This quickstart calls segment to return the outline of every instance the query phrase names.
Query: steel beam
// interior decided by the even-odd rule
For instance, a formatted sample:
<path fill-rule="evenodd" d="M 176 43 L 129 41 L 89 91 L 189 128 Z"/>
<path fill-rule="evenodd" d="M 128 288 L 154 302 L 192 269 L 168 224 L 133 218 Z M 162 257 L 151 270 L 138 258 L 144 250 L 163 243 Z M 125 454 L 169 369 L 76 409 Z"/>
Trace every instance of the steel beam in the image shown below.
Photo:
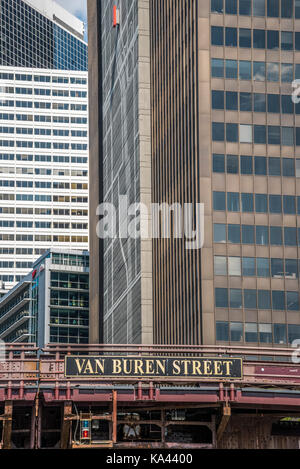
<path fill-rule="evenodd" d="M 70 437 L 72 422 L 69 418 L 72 414 L 72 402 L 68 401 L 64 402 L 64 410 L 62 426 L 60 448 L 63 449 L 68 449 L 70 442 Z"/>
<path fill-rule="evenodd" d="M 217 440 L 218 442 L 221 438 L 228 424 L 231 414 L 231 409 L 229 405 L 224 405 L 223 408 L 221 421 L 218 427 L 217 432 Z"/>
<path fill-rule="evenodd" d="M 11 449 L 11 442 L 12 426 L 13 406 L 13 402 L 11 401 L 5 401 L 5 408 L 4 413 L 3 428 L 2 445 L 2 449 Z"/>

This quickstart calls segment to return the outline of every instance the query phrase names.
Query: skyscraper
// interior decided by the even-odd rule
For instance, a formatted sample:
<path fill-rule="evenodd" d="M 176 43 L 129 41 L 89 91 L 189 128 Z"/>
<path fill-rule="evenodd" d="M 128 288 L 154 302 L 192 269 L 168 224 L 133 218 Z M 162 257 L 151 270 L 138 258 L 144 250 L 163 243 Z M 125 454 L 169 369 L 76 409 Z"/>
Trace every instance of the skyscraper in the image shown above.
<path fill-rule="evenodd" d="M 2 0 L 1 4 L 0 27 L 1 31 L 0 54 L 0 208 L 1 245 L 0 250 L 0 284 L 7 290 L 16 284 L 30 271 L 33 262 L 46 250 L 52 247 L 87 250 L 88 246 L 88 143 L 87 46 L 83 39 L 83 23 L 52 1 L 43 2 L 38 0 Z"/>
<path fill-rule="evenodd" d="M 133 65 L 137 65 L 142 51 L 147 50 L 148 78 L 141 72 L 133 84 L 139 106 L 150 101 L 143 99 L 143 80 L 147 81 L 150 90 L 151 136 L 151 178 L 146 178 L 152 203 L 203 203 L 205 207 L 204 244 L 203 249 L 187 251 L 182 240 L 154 239 L 151 244 L 152 260 L 148 265 L 152 272 L 153 300 L 151 318 L 153 325 L 153 341 L 157 343 L 208 344 L 219 343 L 267 345 L 285 345 L 300 337 L 299 292 L 299 257 L 300 231 L 299 227 L 300 187 L 298 181 L 300 174 L 300 110 L 293 80 L 300 78 L 300 6 L 298 1 L 232 0 L 137 1 L 133 2 L 119 1 L 120 25 L 113 29 L 111 3 L 98 13 L 98 22 L 92 21 L 92 35 L 96 24 L 99 29 L 98 53 L 102 61 L 103 105 L 100 120 L 104 144 L 98 154 L 91 152 L 91 158 L 98 162 L 105 179 L 119 166 L 117 140 L 122 121 L 118 124 L 118 107 L 125 95 L 124 90 L 118 96 L 116 70 L 124 71 L 131 66 L 132 58 L 124 41 L 133 36 L 139 45 Z M 134 191 L 133 181 L 140 181 L 140 194 L 146 179 L 138 171 L 119 188 Z M 111 105 L 115 133 L 110 134 L 105 105 L 105 97 Z M 110 257 L 103 256 L 104 273 L 110 269 L 118 272 Z M 109 309 L 104 301 L 104 331 L 111 330 L 106 317 Z M 112 311 L 125 290 L 121 290 L 112 300 Z M 99 7 L 99 2 L 90 1 L 90 11 Z M 109 162 L 114 162 L 112 171 L 105 163 L 110 154 Z M 138 157 L 142 162 L 146 152 L 142 149 Z M 140 278 L 151 282 L 151 277 L 145 277 L 141 271 Z M 129 130 L 132 117 L 129 112 L 127 118 Z M 106 338 L 115 341 L 114 332 Z M 92 81 L 90 90 L 97 92 Z M 133 151 L 128 155 L 133 163 Z M 139 123 L 137 111 L 134 122 Z M 107 201 L 105 190 L 102 200 Z"/>

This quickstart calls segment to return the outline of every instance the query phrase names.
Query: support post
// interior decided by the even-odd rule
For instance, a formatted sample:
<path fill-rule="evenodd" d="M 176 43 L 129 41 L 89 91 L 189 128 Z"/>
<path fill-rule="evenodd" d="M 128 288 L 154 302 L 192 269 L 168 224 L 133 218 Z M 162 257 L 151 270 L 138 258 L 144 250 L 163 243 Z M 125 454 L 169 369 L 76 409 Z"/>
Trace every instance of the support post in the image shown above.
<path fill-rule="evenodd" d="M 220 440 L 228 424 L 231 414 L 231 409 L 229 405 L 224 405 L 223 408 L 221 421 L 218 427 L 217 432 L 217 441 L 221 441 Z"/>
<path fill-rule="evenodd" d="M 112 394 L 113 409 L 112 416 L 112 439 L 114 445 L 117 441 L 117 391 L 113 389 Z"/>
<path fill-rule="evenodd" d="M 161 438 L 162 446 L 165 447 L 165 428 L 166 430 L 165 421 L 165 410 L 161 410 Z"/>
<path fill-rule="evenodd" d="M 64 403 L 64 412 L 62 426 L 61 437 L 60 448 L 63 449 L 68 449 L 70 441 L 70 433 L 71 429 L 72 421 L 70 418 L 69 420 L 66 418 L 72 415 L 72 402 L 68 401 L 67 401 L 65 402 Z"/>
<path fill-rule="evenodd" d="M 4 419 L 3 422 L 3 435 L 2 439 L 3 443 L 2 445 L 2 449 L 11 449 L 11 444 L 12 424 L 13 406 L 13 402 L 9 400 L 10 401 L 5 401 Z"/>

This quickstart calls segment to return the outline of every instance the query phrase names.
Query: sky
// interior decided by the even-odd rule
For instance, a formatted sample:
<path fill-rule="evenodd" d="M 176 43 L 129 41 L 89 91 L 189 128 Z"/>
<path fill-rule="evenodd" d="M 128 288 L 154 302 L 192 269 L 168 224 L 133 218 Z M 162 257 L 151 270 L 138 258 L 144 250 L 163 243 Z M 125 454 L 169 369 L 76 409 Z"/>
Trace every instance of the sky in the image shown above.
<path fill-rule="evenodd" d="M 87 32 L 87 21 L 86 0 L 56 0 L 57 4 L 58 3 L 73 14 L 79 18 L 85 23 L 85 28 Z M 87 37 L 84 38 L 87 40 Z"/>

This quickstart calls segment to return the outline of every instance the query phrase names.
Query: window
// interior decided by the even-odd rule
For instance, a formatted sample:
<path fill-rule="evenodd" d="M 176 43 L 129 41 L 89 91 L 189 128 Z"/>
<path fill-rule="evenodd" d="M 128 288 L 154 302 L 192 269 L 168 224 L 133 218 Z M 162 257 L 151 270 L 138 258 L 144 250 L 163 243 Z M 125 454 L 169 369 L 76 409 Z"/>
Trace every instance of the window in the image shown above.
<path fill-rule="evenodd" d="M 252 143 L 252 127 L 253 126 L 249 125 L 240 124 L 239 127 L 240 143 Z"/>
<path fill-rule="evenodd" d="M 294 144 L 294 128 L 290 127 L 282 127 L 281 130 L 281 144 L 287 146 L 293 146 Z"/>
<path fill-rule="evenodd" d="M 296 159 L 296 177 L 299 178 L 300 176 L 300 159 Z"/>
<path fill-rule="evenodd" d="M 243 324 L 241 323 L 230 323 L 230 340 L 233 342 L 242 342 L 243 340 Z"/>
<path fill-rule="evenodd" d="M 254 226 L 250 225 L 242 225 L 242 244 L 254 244 Z"/>
<path fill-rule="evenodd" d="M 295 0 L 295 18 L 299 19 L 300 17 L 300 0 Z"/>
<path fill-rule="evenodd" d="M 266 175 L 267 173 L 267 159 L 264 157 L 255 157 L 255 174 L 258 175 Z"/>
<path fill-rule="evenodd" d="M 281 65 L 281 82 L 285 82 L 290 83 L 293 81 L 293 64 L 283 63 Z"/>
<path fill-rule="evenodd" d="M 229 224 L 228 227 L 228 242 L 231 243 L 236 244 L 240 244 L 241 240 L 240 231 L 240 225 L 235 225 Z"/>
<path fill-rule="evenodd" d="M 224 141 L 225 134 L 224 131 L 224 123 L 217 123 L 213 122 L 212 125 L 212 135 L 213 141 Z"/>
<path fill-rule="evenodd" d="M 269 198 L 269 209 L 270 213 L 275 213 L 277 214 L 282 213 L 282 209 L 281 196 L 277 195 L 270 195 Z"/>
<path fill-rule="evenodd" d="M 289 291 L 286 293 L 287 309 L 289 311 L 299 311 L 299 293 L 297 292 Z"/>
<path fill-rule="evenodd" d="M 224 224 L 214 224 L 214 242 L 217 243 L 226 243 L 226 225 Z"/>
<path fill-rule="evenodd" d="M 296 228 L 286 228 L 285 226 L 284 231 L 284 245 L 287 246 L 297 246 L 297 232 Z"/>
<path fill-rule="evenodd" d="M 251 258 L 243 257 L 242 262 L 242 269 L 243 276 L 251 277 L 256 275 L 255 262 L 255 258 Z"/>
<path fill-rule="evenodd" d="M 293 50 L 293 33 L 291 32 L 282 31 L 281 34 L 281 49 L 284 50 Z"/>
<path fill-rule="evenodd" d="M 244 15 L 251 16 L 251 0 L 239 0 L 239 13 L 240 15 Z"/>
<path fill-rule="evenodd" d="M 245 340 L 247 343 L 252 342 L 258 342 L 258 338 L 257 325 L 256 323 L 246 323 L 245 326 Z"/>
<path fill-rule="evenodd" d="M 242 208 L 242 212 L 248 212 L 252 213 L 254 210 L 254 199 L 253 194 L 249 194 L 243 193 L 241 194 Z"/>
<path fill-rule="evenodd" d="M 239 193 L 227 193 L 227 207 L 228 211 L 233 212 L 239 212 L 240 210 L 240 206 Z M 224 205 L 225 203 L 225 192 L 224 194 Z"/>
<path fill-rule="evenodd" d="M 226 60 L 225 67 L 225 77 L 228 79 L 236 79 L 238 75 L 238 62 L 235 60 Z"/>
<path fill-rule="evenodd" d="M 265 62 L 253 62 L 253 80 L 258 81 L 265 81 L 266 75 L 266 66 Z"/>
<path fill-rule="evenodd" d="M 213 195 L 213 209 L 216 210 L 225 211 L 226 209 L 226 203 L 225 192 L 214 192 Z"/>
<path fill-rule="evenodd" d="M 224 109 L 224 92 L 222 91 L 214 91 L 213 89 L 212 94 L 212 108 L 215 109 Z"/>
<path fill-rule="evenodd" d="M 257 276 L 265 278 L 270 277 L 270 270 L 269 259 L 267 258 L 257 258 Z"/>
<path fill-rule="evenodd" d="M 238 124 L 226 123 L 226 141 L 229 142 L 237 142 L 238 140 Z"/>
<path fill-rule="evenodd" d="M 278 50 L 279 48 L 279 31 L 272 30 L 268 30 L 267 33 L 267 48 L 270 50 Z"/>
<path fill-rule="evenodd" d="M 288 325 L 288 340 L 290 345 L 294 340 L 299 340 L 300 334 L 300 325 Z"/>
<path fill-rule="evenodd" d="M 259 324 L 259 341 L 262 343 L 271 343 L 273 342 L 272 337 L 272 325 L 270 324 Z"/>
<path fill-rule="evenodd" d="M 265 144 L 266 142 L 266 126 L 264 125 L 254 125 L 254 143 L 259 144 Z"/>
<path fill-rule="evenodd" d="M 212 59 L 211 62 L 212 73 L 212 77 L 221 78 L 225 77 L 224 76 L 224 60 L 222 59 Z"/>
<path fill-rule="evenodd" d="M 228 341 L 229 339 L 229 324 L 226 322 L 216 322 L 216 340 L 219 341 Z"/>
<path fill-rule="evenodd" d="M 283 291 L 272 291 L 272 306 L 273 310 L 280 311 L 284 311 L 285 309 L 285 292 Z"/>
<path fill-rule="evenodd" d="M 241 174 L 245 175 L 249 175 L 253 174 L 253 160 L 252 156 L 241 156 L 240 160 L 241 168 Z"/>
<path fill-rule="evenodd" d="M 223 34 L 223 27 L 212 26 L 211 29 L 211 44 L 219 46 L 219 45 L 223 45 L 224 41 Z"/>
<path fill-rule="evenodd" d="M 283 259 L 277 259 L 273 258 L 272 260 L 271 258 L 271 274 L 273 278 L 283 278 L 284 276 L 284 270 L 283 263 Z"/>
<path fill-rule="evenodd" d="M 280 137 L 281 139 L 280 131 L 280 127 L 278 126 L 268 126 L 268 144 L 271 145 L 280 145 Z"/>
<path fill-rule="evenodd" d="M 225 45 L 228 46 L 236 47 L 237 45 L 237 28 L 226 27 L 225 30 Z"/>
<path fill-rule="evenodd" d="M 286 344 L 286 325 L 284 324 L 274 324 L 273 328 L 274 332 L 274 343 L 277 344 Z"/>
<path fill-rule="evenodd" d="M 281 169 L 280 158 L 269 158 L 269 176 L 280 176 L 281 174 Z"/>
<path fill-rule="evenodd" d="M 280 227 L 270 227 L 270 244 L 273 245 L 281 245 L 283 244 L 282 233 L 282 228 Z"/>
<path fill-rule="evenodd" d="M 296 214 L 296 200 L 294 196 L 284 196 L 283 199 L 283 210 L 285 214 Z"/>
<path fill-rule="evenodd" d="M 299 51 L 300 49 L 300 34 L 299 32 L 295 32 L 295 50 Z"/>
<path fill-rule="evenodd" d="M 265 16 L 265 0 L 253 0 L 253 16 Z"/>
<path fill-rule="evenodd" d="M 296 259 L 286 259 L 285 262 L 285 277 L 288 278 L 293 279 L 297 279 L 298 277 L 298 263 Z"/>
<path fill-rule="evenodd" d="M 239 28 L 239 47 L 247 48 L 251 48 L 251 29 Z"/>
<path fill-rule="evenodd" d="M 225 288 L 216 288 L 215 291 L 215 297 L 216 307 L 227 308 L 228 308 L 228 290 Z"/>
<path fill-rule="evenodd" d="M 267 226 L 256 226 L 256 244 L 259 245 L 268 245 L 269 243 L 269 231 Z"/>
<path fill-rule="evenodd" d="M 240 111 L 246 111 L 244 112 L 251 111 L 252 111 L 252 94 L 247 92 L 241 92 L 240 95 Z"/>
<path fill-rule="evenodd" d="M 214 258 L 214 269 L 215 275 L 222 276 L 227 276 L 227 266 L 226 257 L 216 256 Z"/>
<path fill-rule="evenodd" d="M 238 174 L 239 170 L 239 164 L 238 157 L 235 155 L 227 155 L 227 173 L 232 174 Z"/>
<path fill-rule="evenodd" d="M 262 309 L 269 310 L 271 309 L 271 304 L 270 291 L 266 290 L 258 290 L 258 309 Z"/>
<path fill-rule="evenodd" d="M 253 32 L 253 48 L 264 49 L 265 49 L 266 44 L 265 43 L 266 33 L 265 35 L 265 30 L 258 29 L 254 29 Z"/>
<path fill-rule="evenodd" d="M 295 171 L 294 160 L 290 158 L 283 158 L 282 161 L 282 172 L 283 176 L 292 177 L 296 176 L 295 175 Z"/>
<path fill-rule="evenodd" d="M 213 172 L 218 173 L 224 173 L 225 171 L 225 155 L 221 154 L 214 154 L 213 157 Z"/>
<path fill-rule="evenodd" d="M 242 290 L 240 289 L 230 289 L 230 308 L 235 309 L 241 309 L 242 307 Z"/>
<path fill-rule="evenodd" d="M 241 276 L 241 258 L 239 257 L 229 257 L 228 260 L 228 275 L 231 276 Z"/>
<path fill-rule="evenodd" d="M 273 82 L 279 82 L 279 63 L 267 63 L 267 80 Z"/>
<path fill-rule="evenodd" d="M 248 289 L 244 290 L 244 303 L 245 309 L 257 309 L 257 301 L 256 290 L 246 290 Z"/>
<path fill-rule="evenodd" d="M 254 111 L 257 112 L 266 112 L 266 95 L 261 93 L 254 93 Z"/>
<path fill-rule="evenodd" d="M 267 16 L 270 17 L 279 17 L 279 0 L 267 0 Z"/>
<path fill-rule="evenodd" d="M 294 112 L 294 105 L 290 95 L 281 95 L 281 112 L 285 114 L 293 114 Z"/>
<path fill-rule="evenodd" d="M 227 91 L 226 92 L 226 110 L 238 110 L 238 94 L 237 92 Z"/>
<path fill-rule="evenodd" d="M 228 14 L 233 14 L 233 15 L 237 14 L 237 0 L 225 0 L 225 13 Z M 300 6 L 299 9 L 300 11 Z"/>
<path fill-rule="evenodd" d="M 242 80 L 251 80 L 252 76 L 251 71 L 251 62 L 249 61 L 240 61 L 239 64 L 239 78 Z"/>

